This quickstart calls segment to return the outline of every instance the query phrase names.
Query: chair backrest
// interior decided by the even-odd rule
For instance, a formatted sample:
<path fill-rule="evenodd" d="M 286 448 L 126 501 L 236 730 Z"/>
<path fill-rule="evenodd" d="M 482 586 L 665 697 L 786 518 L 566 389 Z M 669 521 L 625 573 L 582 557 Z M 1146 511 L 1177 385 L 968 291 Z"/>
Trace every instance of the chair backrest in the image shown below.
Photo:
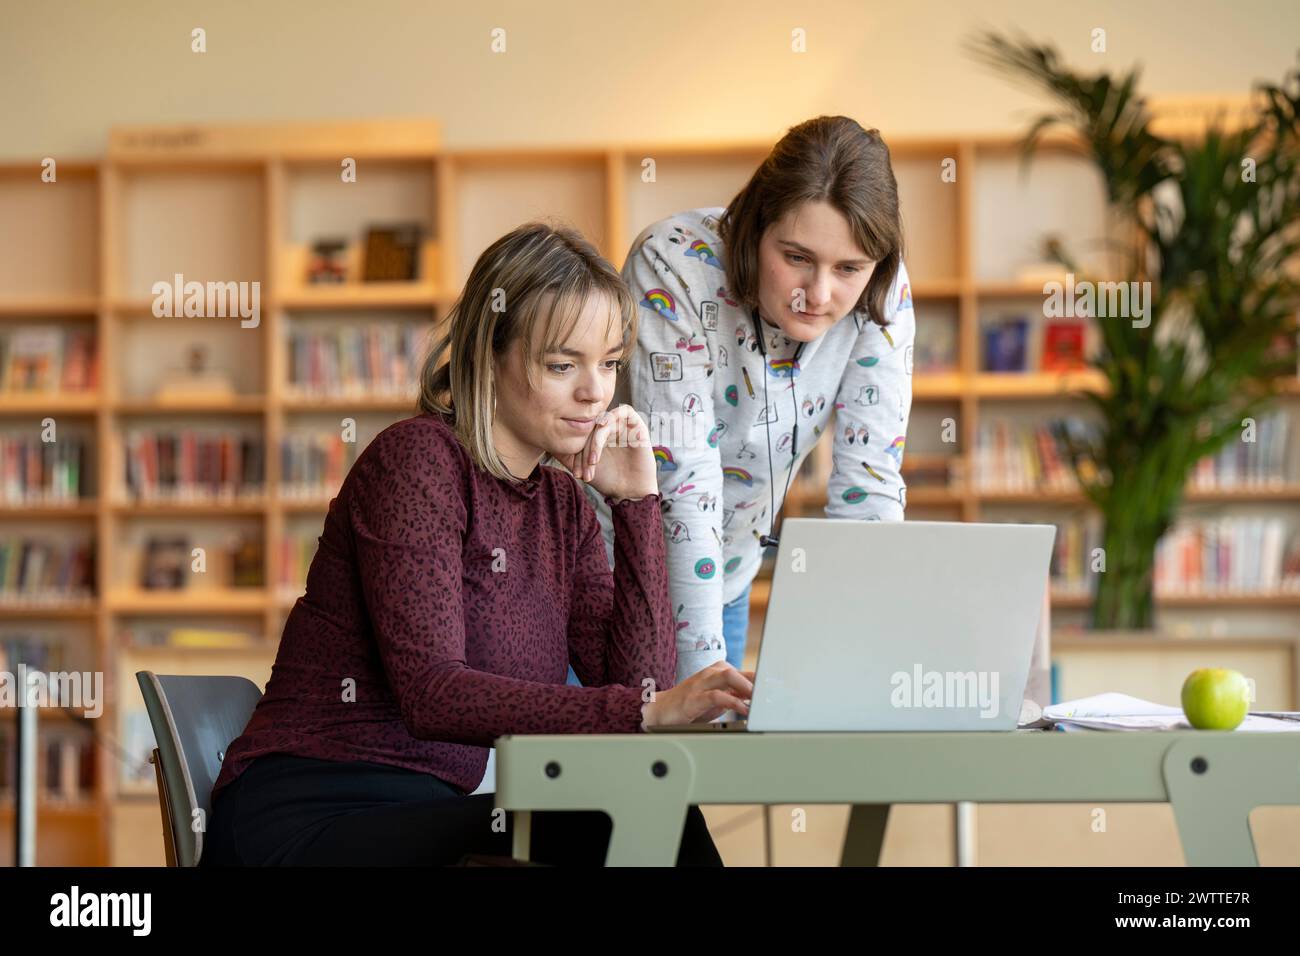
<path fill-rule="evenodd" d="M 197 866 L 203 850 L 203 832 L 211 812 L 211 792 L 229 744 L 243 731 L 263 693 L 247 678 L 226 676 L 163 676 L 141 670 L 137 676 L 156 741 L 162 778 L 167 788 L 165 810 L 170 809 L 170 824 L 178 866 Z M 195 809 L 202 811 L 203 826 L 194 827 Z"/>

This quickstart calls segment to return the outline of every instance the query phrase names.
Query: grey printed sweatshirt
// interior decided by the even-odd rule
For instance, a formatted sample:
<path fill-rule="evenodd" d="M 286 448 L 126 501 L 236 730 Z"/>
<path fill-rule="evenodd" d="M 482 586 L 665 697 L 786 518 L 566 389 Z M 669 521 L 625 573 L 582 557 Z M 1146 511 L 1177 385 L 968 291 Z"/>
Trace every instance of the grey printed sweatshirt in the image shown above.
<path fill-rule="evenodd" d="M 768 362 L 759 351 L 750 314 L 726 290 L 726 250 L 716 231 L 723 207 L 690 210 L 651 224 L 636 239 L 622 273 L 640 307 L 638 341 L 627 372 L 620 376 L 614 403 L 630 403 L 648 423 L 656 459 L 672 601 L 677 627 L 677 680 L 725 657 L 722 625 L 723 605 L 737 598 L 756 575 L 763 558 L 758 536 L 772 531 L 769 485 L 779 514 L 789 478 L 828 429 L 833 448 L 826 515 L 832 518 L 903 521 L 906 498 L 901 466 L 912 395 L 912 359 L 915 323 L 907 271 L 902 265 L 887 298 L 885 329 L 870 321 L 864 309 L 854 311 L 804 347 L 797 362 L 792 360 L 798 344 L 761 319 Z M 612 566 L 613 532 L 609 508 L 602 496 L 583 485 L 598 515 Z M 797 420 L 797 461 L 793 451 Z"/>

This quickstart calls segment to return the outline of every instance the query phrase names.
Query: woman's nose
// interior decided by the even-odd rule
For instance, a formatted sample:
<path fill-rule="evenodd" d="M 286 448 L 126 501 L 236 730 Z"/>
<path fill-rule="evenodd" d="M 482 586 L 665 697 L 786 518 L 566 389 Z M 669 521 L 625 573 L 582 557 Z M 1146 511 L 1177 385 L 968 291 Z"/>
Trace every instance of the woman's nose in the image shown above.
<path fill-rule="evenodd" d="M 576 400 L 583 403 L 592 403 L 600 401 L 602 395 L 601 382 L 596 372 L 587 372 L 579 376 L 575 391 Z"/>
<path fill-rule="evenodd" d="M 830 302 L 830 277 L 819 272 L 807 290 L 807 311 L 816 312 L 824 311 L 824 307 Z"/>

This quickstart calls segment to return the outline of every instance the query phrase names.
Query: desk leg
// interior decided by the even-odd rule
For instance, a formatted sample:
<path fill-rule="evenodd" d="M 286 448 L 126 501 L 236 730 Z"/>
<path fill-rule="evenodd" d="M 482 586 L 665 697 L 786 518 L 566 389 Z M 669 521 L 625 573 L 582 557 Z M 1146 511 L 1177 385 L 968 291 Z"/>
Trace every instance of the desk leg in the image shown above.
<path fill-rule="evenodd" d="M 1295 771 L 1300 764 L 1300 746 L 1295 746 L 1292 754 L 1283 757 L 1267 738 L 1279 736 L 1272 734 L 1205 732 L 1201 736 L 1181 740 L 1170 747 L 1163 762 L 1163 771 L 1187 866 L 1259 866 L 1249 823 L 1249 813 L 1258 805 L 1300 805 L 1300 775 Z"/>
<path fill-rule="evenodd" d="M 852 806 L 842 853 L 841 866 L 878 866 L 889 812 L 891 804 L 859 804 Z"/>
<path fill-rule="evenodd" d="M 605 866 L 646 866 L 675 867 L 684 829 L 687 810 L 686 803 L 678 804 L 672 801 L 659 801 L 652 803 L 639 803 L 602 808 L 611 817 L 612 829 Z"/>
<path fill-rule="evenodd" d="M 611 818 L 612 828 L 605 866 L 675 866 L 684 830 L 687 808 L 685 804 L 674 810 L 673 804 L 649 806 L 638 803 L 616 808 L 601 808 Z M 530 861 L 532 812 L 516 810 L 513 814 L 512 858 L 524 862 Z"/>
<path fill-rule="evenodd" d="M 526 862 L 530 860 L 532 811 L 513 811 L 513 840 L 512 855 L 514 859 Z"/>

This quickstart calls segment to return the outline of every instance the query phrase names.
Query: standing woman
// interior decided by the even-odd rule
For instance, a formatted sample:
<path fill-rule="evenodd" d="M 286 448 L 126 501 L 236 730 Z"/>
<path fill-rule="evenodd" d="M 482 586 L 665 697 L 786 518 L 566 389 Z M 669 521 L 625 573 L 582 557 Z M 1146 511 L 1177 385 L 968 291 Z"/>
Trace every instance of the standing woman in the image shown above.
<path fill-rule="evenodd" d="M 674 635 L 653 462 L 648 444 L 605 447 L 612 429 L 643 435 L 645 424 L 628 405 L 605 412 L 636 326 L 636 307 L 617 272 L 574 231 L 530 223 L 495 242 L 479 259 L 422 374 L 420 414 L 385 428 L 359 456 L 330 507 L 305 589 L 286 622 L 269 683 L 248 724 L 227 750 L 213 793 L 213 812 L 201 856 L 203 864 L 445 864 L 471 854 L 510 854 L 509 830 L 494 826 L 494 793 L 476 794 L 493 740 L 505 734 L 634 733 L 653 725 L 709 720 L 750 697 L 751 680 L 723 664 L 674 687 Z M 534 825 L 534 858 L 549 863 L 604 862 L 609 818 L 591 813 L 553 816 Z M 697 807 L 688 813 L 678 863 L 721 863 Z M 612 509 L 618 557 L 611 573 L 594 511 L 583 497 L 579 477 Z M 569 664 L 587 686 L 564 685 Z M 542 465 L 548 453 L 573 471 Z"/>
<path fill-rule="evenodd" d="M 650 225 L 637 238 L 622 272 L 642 310 L 636 348 L 616 396 L 646 417 L 654 446 L 677 634 L 677 675 L 680 680 L 724 658 L 739 668 L 745 647 L 750 589 L 766 547 L 779 535 L 778 516 L 792 477 L 835 418 L 826 514 L 834 519 L 903 520 L 905 504 L 901 465 L 910 408 L 914 318 L 907 273 L 902 260 L 902 229 L 896 183 L 887 146 L 877 133 L 844 116 L 820 117 L 790 128 L 729 206 L 686 211 Z M 610 512 L 604 502 L 594 501 L 611 548 Z M 886 556 L 864 556 L 864 573 Z"/>

